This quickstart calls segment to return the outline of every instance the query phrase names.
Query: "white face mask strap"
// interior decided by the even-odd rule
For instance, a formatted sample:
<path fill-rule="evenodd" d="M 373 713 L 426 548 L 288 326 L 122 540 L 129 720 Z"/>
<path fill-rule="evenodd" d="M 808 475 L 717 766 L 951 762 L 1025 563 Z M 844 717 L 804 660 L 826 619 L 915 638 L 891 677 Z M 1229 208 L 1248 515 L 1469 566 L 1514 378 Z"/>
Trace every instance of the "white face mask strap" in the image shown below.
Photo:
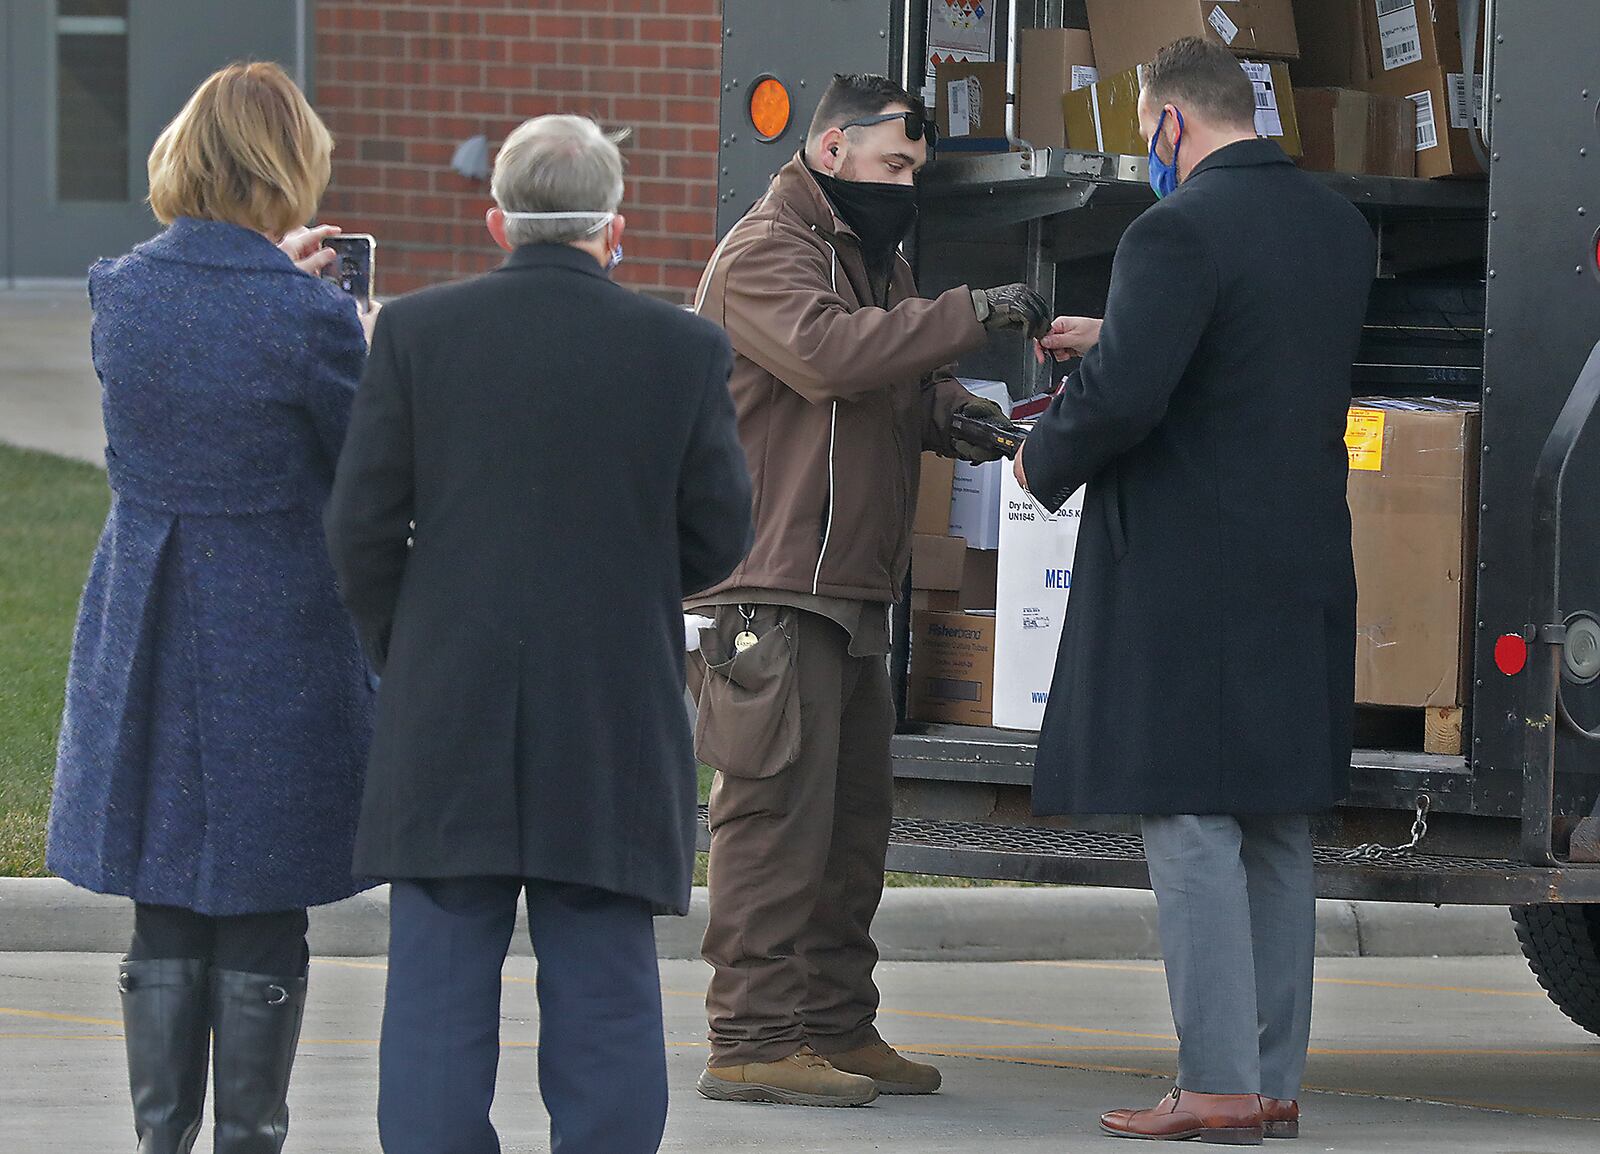
<path fill-rule="evenodd" d="M 562 220 L 595 219 L 597 223 L 580 235 L 584 237 L 591 236 L 603 230 L 615 219 L 617 214 L 613 212 L 579 211 L 563 212 L 515 212 L 502 210 L 502 214 L 505 220 Z"/>

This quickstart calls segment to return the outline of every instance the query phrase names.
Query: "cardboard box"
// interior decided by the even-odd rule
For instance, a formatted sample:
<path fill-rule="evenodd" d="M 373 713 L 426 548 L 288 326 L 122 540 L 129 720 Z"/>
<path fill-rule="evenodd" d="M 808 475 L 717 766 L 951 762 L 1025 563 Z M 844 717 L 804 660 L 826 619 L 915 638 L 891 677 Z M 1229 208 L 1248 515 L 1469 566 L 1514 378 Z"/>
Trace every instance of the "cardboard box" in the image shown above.
<path fill-rule="evenodd" d="M 912 611 L 961 612 L 963 599 L 961 591 L 916 589 L 912 588 L 910 604 Z"/>
<path fill-rule="evenodd" d="M 1020 32 L 1018 41 L 1017 102 L 1017 136 L 1036 147 L 1064 148 L 1066 144 L 1060 104 L 1063 94 L 1080 89 L 1098 80 L 1090 33 L 1080 29 L 1028 29 Z"/>
<path fill-rule="evenodd" d="M 982 550 L 969 548 L 966 556 L 963 585 L 959 595 L 960 601 L 959 608 L 970 611 L 994 611 L 996 606 L 998 558 L 998 549 Z"/>
<path fill-rule="evenodd" d="M 1303 167 L 1318 171 L 1410 177 L 1416 172 L 1415 131 L 1416 105 L 1403 97 L 1383 95 L 1346 88 L 1297 88 L 1295 93 L 1296 113 L 1303 145 Z"/>
<path fill-rule="evenodd" d="M 914 526 L 914 533 L 936 536 L 945 536 L 950 534 L 950 514 L 955 461 L 925 451 L 921 457 L 920 478 Z"/>
<path fill-rule="evenodd" d="M 1082 508 L 1083 492 L 1075 493 L 1057 514 L 1046 514 L 1006 471 L 1002 485 L 1002 515 L 997 577 L 993 725 L 1002 728 L 1036 730 L 1040 727 L 1053 680 L 1063 621 L 1071 586 L 1071 576 Z"/>
<path fill-rule="evenodd" d="M 1186 36 L 1201 36 L 1228 47 L 1240 57 L 1293 59 L 1300 51 L 1291 0 L 1086 0 L 1094 54 L 1102 74 L 1120 72 L 1151 61 L 1162 48 Z"/>
<path fill-rule="evenodd" d="M 1371 0 L 1292 0 L 1301 51 L 1298 60 L 1291 64 L 1291 76 L 1296 87 L 1330 87 L 1368 89 L 1371 80 L 1365 29 L 1369 19 L 1375 17 Z"/>
<path fill-rule="evenodd" d="M 957 592 L 962 588 L 967 547 L 965 541 L 958 537 L 916 534 L 913 539 L 911 572 L 913 589 L 938 590 Z"/>
<path fill-rule="evenodd" d="M 1130 155 L 1147 155 L 1148 147 L 1140 133 L 1137 108 L 1143 70 L 1136 68 L 1103 79 L 1090 87 L 1064 96 L 1062 102 L 1068 146 L 1072 149 Z M 1288 67 L 1283 61 L 1259 62 L 1241 61 L 1241 66 L 1250 77 L 1257 93 L 1256 127 L 1259 134 L 1276 140 L 1290 156 L 1300 156 L 1302 147 Z"/>
<path fill-rule="evenodd" d="M 907 697 L 908 715 L 915 720 L 953 724 L 987 726 L 992 723 L 995 664 L 995 617 L 987 614 L 913 612 Z"/>
<path fill-rule="evenodd" d="M 1416 175 L 1428 178 L 1482 174 L 1469 135 L 1481 107 L 1481 78 L 1474 94 L 1466 91 L 1456 0 L 1370 0 L 1373 18 L 1364 25 L 1372 91 L 1409 98 L 1417 107 Z"/>
<path fill-rule="evenodd" d="M 1008 102 L 1007 67 L 1005 63 L 952 62 L 938 65 L 935 76 L 936 111 L 940 150 L 948 152 L 1006 152 L 1010 147 L 1006 126 Z"/>
<path fill-rule="evenodd" d="M 1463 403 L 1377 400 L 1358 401 L 1351 411 L 1347 437 L 1351 466 L 1348 488 L 1358 589 L 1356 700 L 1365 704 L 1416 707 L 1452 707 L 1464 704 L 1471 670 L 1472 613 L 1476 567 L 1475 517 L 1479 452 L 1479 414 L 1476 407 Z"/>

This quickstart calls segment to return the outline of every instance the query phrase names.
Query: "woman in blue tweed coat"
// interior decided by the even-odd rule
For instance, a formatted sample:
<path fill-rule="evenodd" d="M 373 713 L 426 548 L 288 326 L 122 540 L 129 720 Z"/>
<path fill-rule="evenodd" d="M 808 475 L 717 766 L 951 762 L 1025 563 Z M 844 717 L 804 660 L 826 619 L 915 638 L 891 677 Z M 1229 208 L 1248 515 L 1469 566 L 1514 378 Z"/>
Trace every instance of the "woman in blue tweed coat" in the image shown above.
<path fill-rule="evenodd" d="M 91 568 L 75 636 L 50 821 L 48 866 L 91 891 L 131 896 L 136 904 L 134 943 L 120 974 L 139 1154 L 186 1152 L 194 1142 L 205 1096 L 208 1035 L 215 1042 L 215 1148 L 217 1152 L 278 1150 L 287 1124 L 285 1097 L 304 1001 L 306 907 L 345 898 L 363 887 L 350 872 L 374 693 L 353 625 L 340 605 L 320 523 L 367 347 L 355 302 L 309 272 L 326 260 L 321 231 L 298 230 L 327 186 L 331 137 L 294 85 L 274 64 L 236 65 L 210 78 L 161 137 L 151 157 L 151 205 L 168 229 L 117 261 L 101 261 L 90 271 L 93 361 L 102 382 L 112 507 Z"/>

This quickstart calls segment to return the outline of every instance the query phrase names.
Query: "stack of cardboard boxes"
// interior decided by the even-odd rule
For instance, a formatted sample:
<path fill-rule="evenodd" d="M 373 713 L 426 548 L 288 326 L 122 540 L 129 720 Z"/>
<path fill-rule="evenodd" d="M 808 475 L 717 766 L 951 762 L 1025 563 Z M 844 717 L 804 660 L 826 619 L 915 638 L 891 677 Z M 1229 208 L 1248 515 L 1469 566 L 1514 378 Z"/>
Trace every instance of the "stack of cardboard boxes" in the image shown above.
<path fill-rule="evenodd" d="M 1233 50 L 1256 88 L 1258 131 L 1316 170 L 1399 176 L 1443 177 L 1481 174 L 1469 135 L 1482 99 L 1481 81 L 1468 93 L 1456 0 L 1086 0 L 1089 28 L 1028 30 L 1019 35 L 1015 127 L 1007 132 L 1007 65 L 1003 62 L 939 64 L 934 87 L 943 147 L 960 151 L 1005 151 L 1021 143 L 1136 155 L 1146 151 L 1136 116 L 1141 67 L 1163 46 L 1183 36 L 1201 35 Z"/>
<path fill-rule="evenodd" d="M 924 453 L 912 558 L 911 664 L 908 681 L 908 713 L 914 720 L 985 726 L 992 724 L 994 653 L 994 582 L 993 550 L 971 549 L 967 540 L 951 531 L 953 485 L 957 462 Z"/>
<path fill-rule="evenodd" d="M 1302 57 L 1293 70 L 1296 82 L 1303 87 L 1331 88 L 1368 95 L 1368 102 L 1404 100 L 1414 106 L 1414 175 L 1427 178 L 1479 175 L 1482 171 L 1471 146 L 1470 134 L 1482 100 L 1480 68 L 1471 95 L 1467 88 L 1457 0 L 1293 0 L 1302 36 Z M 1347 133 L 1363 114 L 1360 101 L 1348 96 L 1339 128 Z"/>

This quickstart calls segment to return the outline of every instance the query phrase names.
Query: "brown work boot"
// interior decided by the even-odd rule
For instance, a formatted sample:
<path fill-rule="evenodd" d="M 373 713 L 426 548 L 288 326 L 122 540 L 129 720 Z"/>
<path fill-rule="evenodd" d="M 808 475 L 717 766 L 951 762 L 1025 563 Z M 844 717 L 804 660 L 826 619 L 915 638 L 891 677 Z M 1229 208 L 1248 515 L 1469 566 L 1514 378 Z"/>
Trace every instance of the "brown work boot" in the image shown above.
<path fill-rule="evenodd" d="M 807 1046 L 781 1061 L 705 1068 L 697 1082 L 697 1090 L 705 1098 L 720 1101 L 757 1102 L 820 1107 L 855 1107 L 872 1102 L 879 1095 L 879 1088 L 871 1078 L 839 1070 Z"/>
<path fill-rule="evenodd" d="M 852 1050 L 830 1055 L 828 1061 L 838 1070 L 871 1078 L 875 1082 L 880 1093 L 888 1095 L 918 1095 L 935 1093 L 943 1083 L 940 1071 L 932 1065 L 909 1061 L 881 1039 Z"/>
<path fill-rule="evenodd" d="M 1156 1140 L 1186 1140 L 1195 1138 L 1208 1143 L 1244 1145 L 1262 1144 L 1264 1136 L 1262 1101 L 1258 1095 L 1216 1095 L 1187 1092 L 1176 1088 L 1158 1107 L 1146 1110 L 1117 1110 L 1101 1116 L 1102 1129 L 1108 1134 L 1120 1137 Z"/>
<path fill-rule="evenodd" d="M 1263 1096 L 1261 1100 L 1265 1138 L 1273 1139 L 1294 1139 L 1299 1137 L 1299 1121 L 1300 1113 L 1297 1101 L 1273 1099 Z"/>

